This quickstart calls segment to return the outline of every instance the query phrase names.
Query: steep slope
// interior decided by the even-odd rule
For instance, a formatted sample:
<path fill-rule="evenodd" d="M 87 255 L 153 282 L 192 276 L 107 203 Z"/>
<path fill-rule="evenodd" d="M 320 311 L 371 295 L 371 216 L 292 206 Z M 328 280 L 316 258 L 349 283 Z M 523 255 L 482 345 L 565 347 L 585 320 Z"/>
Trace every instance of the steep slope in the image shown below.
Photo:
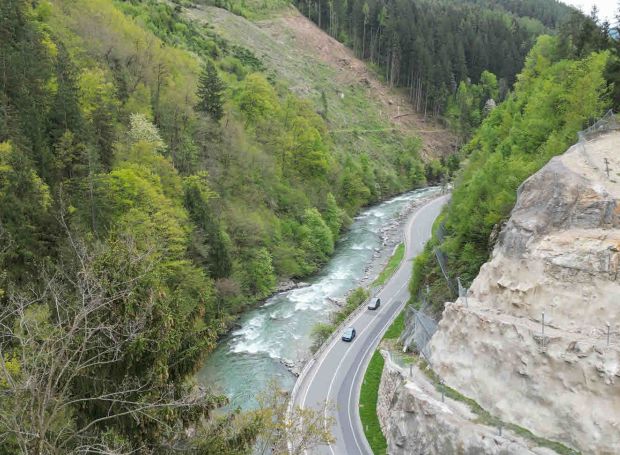
<path fill-rule="evenodd" d="M 542 436 L 561 441 L 586 453 L 614 454 L 620 452 L 620 438 L 617 428 L 620 421 L 620 308 L 617 301 L 620 290 L 618 276 L 620 260 L 620 185 L 618 181 L 620 132 L 611 132 L 574 146 L 562 156 L 553 159 L 520 187 L 517 202 L 509 221 L 503 229 L 490 261 L 483 266 L 467 297 L 446 305 L 442 320 L 430 344 L 432 367 L 447 383 L 505 420 L 519 424 Z M 607 165 L 611 170 L 608 177 L 605 171 Z"/>
<path fill-rule="evenodd" d="M 426 159 L 439 158 L 453 152 L 453 137 L 445 128 L 414 113 L 406 94 L 398 90 L 389 89 L 366 64 L 357 58 L 351 50 L 330 36 L 292 7 L 283 9 L 267 18 L 251 21 L 221 8 L 199 5 L 183 10 L 186 17 L 209 27 L 232 43 L 242 46 L 253 51 L 276 77 L 285 81 L 296 94 L 312 101 L 318 110 L 324 113 L 334 141 L 339 148 L 348 152 L 367 153 L 375 159 L 385 159 L 385 155 L 393 153 L 392 148 L 404 143 L 412 134 L 421 137 L 423 154 Z"/>
<path fill-rule="evenodd" d="M 552 157 L 562 153 L 574 142 L 578 131 L 594 118 L 598 118 L 608 109 L 609 103 L 607 83 L 604 76 L 605 68 L 611 58 L 607 52 L 592 53 L 579 60 L 566 59 L 562 47 L 562 41 L 556 37 L 542 36 L 528 56 L 513 93 L 501 104 L 491 112 L 463 151 L 468 157 L 455 183 L 452 202 L 446 210 L 440 228 L 423 254 L 417 259 L 411 286 L 415 302 L 419 302 L 419 292 L 426 291 L 426 300 L 432 304 L 432 311 L 439 315 L 443 308 L 443 303 L 456 297 L 457 276 L 466 287 L 473 281 L 483 263 L 487 261 L 502 224 L 507 219 L 516 200 L 516 191 L 520 184 L 546 164 Z M 436 259 L 435 250 L 440 254 L 449 284 Z"/>
<path fill-rule="evenodd" d="M 513 83 L 530 48 L 538 35 L 549 31 L 536 17 L 548 16 L 552 23 L 556 23 L 562 11 L 571 9 L 551 0 L 540 1 L 538 7 L 529 8 L 524 3 L 521 8 L 512 8 L 510 2 L 486 2 L 443 0 L 437 1 L 421 0 L 399 1 L 373 0 L 338 0 L 321 4 L 310 0 L 295 0 L 297 7 L 323 29 L 355 50 L 356 54 L 378 66 L 391 86 L 406 87 L 412 101 L 418 111 L 435 116 L 445 113 L 453 95 L 460 82 L 479 82 L 485 69 L 494 73 L 502 83 L 502 96 Z M 520 17 L 521 10 L 535 17 Z M 511 12 L 500 5 L 505 5 Z"/>

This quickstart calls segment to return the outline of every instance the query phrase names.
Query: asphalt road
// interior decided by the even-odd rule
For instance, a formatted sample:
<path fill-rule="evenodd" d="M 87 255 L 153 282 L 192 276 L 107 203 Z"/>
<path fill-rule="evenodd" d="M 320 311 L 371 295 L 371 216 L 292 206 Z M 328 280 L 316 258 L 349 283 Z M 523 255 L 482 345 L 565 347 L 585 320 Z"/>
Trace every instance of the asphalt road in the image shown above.
<path fill-rule="evenodd" d="M 340 455 L 373 455 L 363 432 L 358 410 L 359 394 L 366 367 L 382 336 L 409 298 L 408 284 L 411 276 L 412 260 L 422 251 L 426 241 L 430 238 L 432 225 L 450 196 L 443 196 L 431 201 L 414 212 L 406 224 L 405 235 L 406 252 L 401 266 L 377 295 L 382 300 L 379 311 L 364 310 L 349 323 L 357 330 L 357 337 L 350 343 L 344 342 L 337 336 L 316 359 L 309 368 L 305 369 L 294 390 L 293 403 L 303 408 L 308 407 L 320 408 L 325 401 L 335 404 L 335 409 L 326 411 L 326 415 L 331 414 L 336 420 L 331 432 L 337 440 L 331 445 L 312 449 L 311 454 Z"/>

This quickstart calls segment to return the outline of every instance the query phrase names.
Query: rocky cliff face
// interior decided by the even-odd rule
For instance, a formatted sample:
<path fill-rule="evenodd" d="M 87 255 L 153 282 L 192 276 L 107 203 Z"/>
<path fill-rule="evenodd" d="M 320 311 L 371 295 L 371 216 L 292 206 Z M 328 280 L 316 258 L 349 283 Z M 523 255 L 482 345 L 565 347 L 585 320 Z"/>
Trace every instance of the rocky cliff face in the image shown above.
<path fill-rule="evenodd" d="M 490 261 L 482 267 L 467 296 L 446 305 L 441 322 L 429 345 L 432 368 L 449 386 L 475 401 L 497 418 L 529 430 L 537 436 L 589 454 L 616 454 L 620 453 L 620 192 L 620 133 L 614 132 L 574 146 L 563 155 L 555 158 L 520 187 L 515 208 L 500 235 Z M 522 438 L 505 430 L 503 435 L 478 418 L 462 401 L 444 400 L 419 367 L 401 369 L 387 361 L 380 392 L 378 413 L 388 440 L 390 454 L 491 454 L 552 453 L 548 447 L 540 447 L 536 438 Z"/>
<path fill-rule="evenodd" d="M 540 171 L 525 182 L 519 190 L 517 203 L 508 222 L 502 231 L 490 261 L 484 265 L 471 287 L 468 298 L 447 304 L 439 327 L 430 344 L 433 368 L 447 383 L 504 420 L 518 424 L 541 436 L 559 441 L 586 453 L 620 454 L 620 280 L 618 276 L 620 254 L 620 132 L 605 134 L 583 145 L 578 143 L 563 155 L 553 159 Z M 606 158 L 610 169 L 608 178 L 606 171 Z"/>
<path fill-rule="evenodd" d="M 389 455 L 437 454 L 446 455 L 455 454 L 478 455 L 552 455 L 554 452 L 522 438 L 507 430 L 500 432 L 498 428 L 478 423 L 478 418 L 466 404 L 444 397 L 442 400 L 441 394 L 418 367 L 401 368 L 386 358 L 379 394 L 378 406 L 378 415 L 389 444 L 388 451 Z"/>

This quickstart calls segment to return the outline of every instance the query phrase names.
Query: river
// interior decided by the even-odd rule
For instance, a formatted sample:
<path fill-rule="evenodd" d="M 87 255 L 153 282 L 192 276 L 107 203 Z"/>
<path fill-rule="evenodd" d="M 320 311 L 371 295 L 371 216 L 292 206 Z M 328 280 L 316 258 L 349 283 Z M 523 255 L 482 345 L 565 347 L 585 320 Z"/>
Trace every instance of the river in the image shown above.
<path fill-rule="evenodd" d="M 294 362 L 309 356 L 312 327 L 319 322 L 328 322 L 329 316 L 336 308 L 327 298 L 341 299 L 363 279 L 366 267 L 376 258 L 376 250 L 382 247 L 380 229 L 399 217 L 401 212 L 415 201 L 437 191 L 437 188 L 427 188 L 406 193 L 363 211 L 354 221 L 346 233 L 337 243 L 334 255 L 320 273 L 307 280 L 309 286 L 278 294 L 268 299 L 261 305 L 249 311 L 240 318 L 239 327 L 222 340 L 214 352 L 210 355 L 197 375 L 199 383 L 229 397 L 231 408 L 249 409 L 256 404 L 255 397 L 258 392 L 265 389 L 270 380 L 275 379 L 287 390 L 292 389 L 296 379 L 282 363 L 283 359 Z"/>

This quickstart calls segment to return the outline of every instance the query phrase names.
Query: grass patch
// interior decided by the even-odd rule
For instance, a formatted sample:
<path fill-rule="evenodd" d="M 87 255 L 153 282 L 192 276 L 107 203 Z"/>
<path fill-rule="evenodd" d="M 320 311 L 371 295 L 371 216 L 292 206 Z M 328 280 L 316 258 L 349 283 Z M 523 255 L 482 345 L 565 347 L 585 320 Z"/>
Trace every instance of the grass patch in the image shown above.
<path fill-rule="evenodd" d="M 374 286 L 383 285 L 394 273 L 402 261 L 403 257 L 404 257 L 405 247 L 404 243 L 400 243 L 397 247 L 394 253 L 391 257 L 388 263 L 378 277 L 374 281 L 372 284 Z"/>
<path fill-rule="evenodd" d="M 405 321 L 405 313 L 403 310 L 395 319 L 386 332 L 383 339 L 393 340 L 399 338 L 404 329 Z"/>
<path fill-rule="evenodd" d="M 387 451 L 387 442 L 385 437 L 382 432 L 376 410 L 381 377 L 384 365 L 384 360 L 378 349 L 373 355 L 366 370 L 360 394 L 359 409 L 362 425 L 367 439 L 372 450 L 375 455 L 385 455 Z M 385 340 L 394 340 L 398 338 L 404 329 L 405 315 L 404 310 L 395 319 L 386 332 L 383 338 Z"/>
<path fill-rule="evenodd" d="M 359 407 L 360 416 L 365 435 L 374 454 L 377 455 L 385 455 L 387 450 L 387 441 L 381 430 L 377 413 L 378 390 L 384 365 L 384 359 L 378 351 L 375 351 L 370 361 L 366 371 L 361 389 Z"/>

